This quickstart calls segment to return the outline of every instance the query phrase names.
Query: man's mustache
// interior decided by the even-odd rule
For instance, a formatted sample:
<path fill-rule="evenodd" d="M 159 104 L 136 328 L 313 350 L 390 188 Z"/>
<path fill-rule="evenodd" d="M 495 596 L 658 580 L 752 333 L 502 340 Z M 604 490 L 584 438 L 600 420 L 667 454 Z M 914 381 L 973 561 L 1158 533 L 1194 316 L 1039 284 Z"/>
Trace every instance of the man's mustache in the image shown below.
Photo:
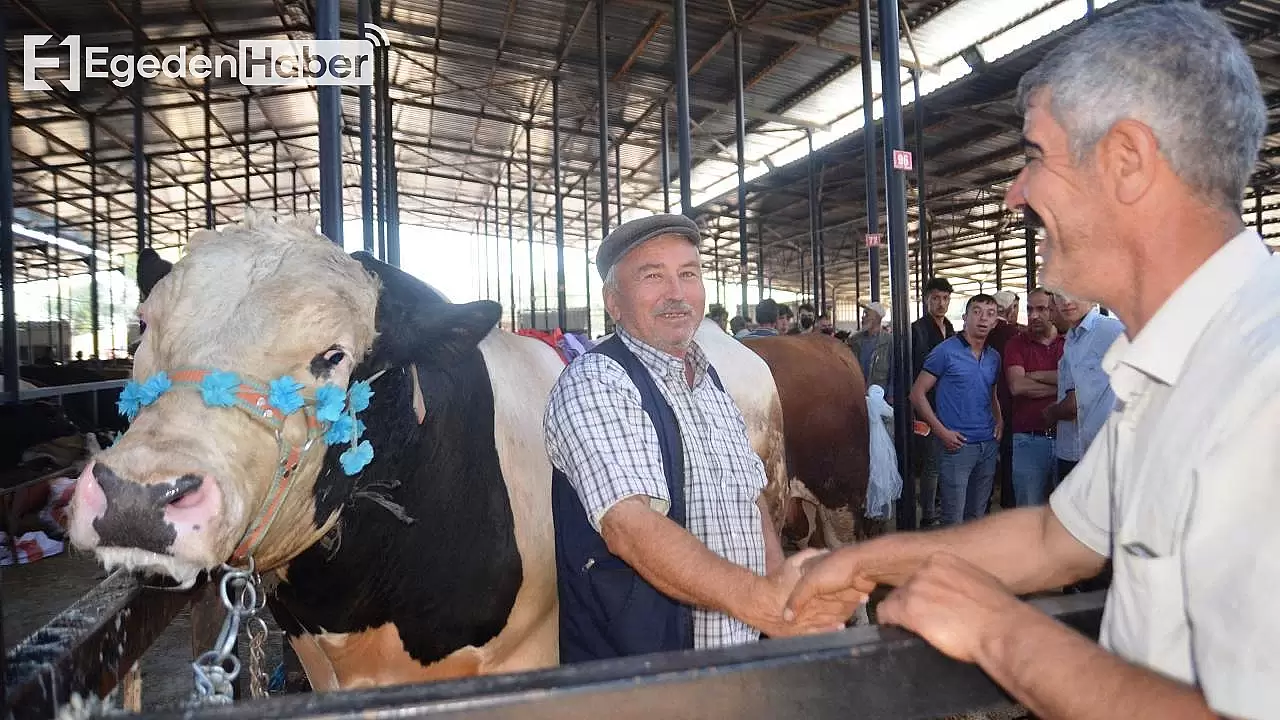
<path fill-rule="evenodd" d="M 658 316 L 669 313 L 692 313 L 693 309 L 691 305 L 682 301 L 666 302 L 662 307 L 654 311 L 653 316 Z"/>

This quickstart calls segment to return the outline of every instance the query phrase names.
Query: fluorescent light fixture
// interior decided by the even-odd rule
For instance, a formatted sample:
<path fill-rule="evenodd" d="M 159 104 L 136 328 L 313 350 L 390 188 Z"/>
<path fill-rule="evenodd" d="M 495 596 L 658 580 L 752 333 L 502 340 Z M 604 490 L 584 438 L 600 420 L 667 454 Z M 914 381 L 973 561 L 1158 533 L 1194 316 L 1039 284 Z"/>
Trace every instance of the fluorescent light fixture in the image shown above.
<path fill-rule="evenodd" d="M 41 231 L 35 230 L 14 222 L 11 226 L 12 230 L 16 235 L 20 235 L 36 241 L 45 243 L 82 256 L 87 257 L 94 252 L 91 248 L 78 242 L 58 237 Z M 96 255 L 103 262 L 110 262 L 110 256 L 101 250 L 97 250 Z"/>

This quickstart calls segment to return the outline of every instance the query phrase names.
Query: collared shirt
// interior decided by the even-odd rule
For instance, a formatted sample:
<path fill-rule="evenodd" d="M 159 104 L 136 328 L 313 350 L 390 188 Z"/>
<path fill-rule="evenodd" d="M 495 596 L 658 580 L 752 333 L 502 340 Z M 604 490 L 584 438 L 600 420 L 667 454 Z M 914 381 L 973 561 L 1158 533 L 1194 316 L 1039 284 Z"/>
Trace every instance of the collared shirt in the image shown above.
<path fill-rule="evenodd" d="M 1006 377 L 1009 368 L 1016 366 L 1022 367 L 1026 372 L 1057 371 L 1064 349 L 1064 338 L 1057 336 L 1046 345 L 1029 332 L 1016 334 L 1008 342 L 1003 353 L 1004 359 L 1001 375 Z M 1044 433 L 1048 428 L 1042 412 L 1055 401 L 1050 397 L 1036 398 L 1011 395 L 1011 426 L 1014 433 Z"/>
<path fill-rule="evenodd" d="M 777 336 L 780 334 L 774 327 L 768 326 L 752 329 L 744 333 L 740 339 L 763 337 Z"/>
<path fill-rule="evenodd" d="M 1102 623 L 1100 642 L 1124 658 L 1200 688 L 1213 712 L 1234 717 L 1274 717 L 1280 702 L 1280 625 L 1275 618 L 1275 599 L 1280 592 L 1280 528 L 1275 519 L 1280 494 L 1280 255 L 1270 256 L 1255 232 L 1244 231 L 1221 248 L 1176 290 L 1134 339 L 1118 338 L 1104 358 L 1117 399 L 1115 408 L 1078 467 L 1051 496 L 1050 505 L 1067 530 L 1086 546 L 1113 559 L 1114 574 Z"/>
<path fill-rule="evenodd" d="M 708 373 L 708 359 L 695 342 L 686 354 L 694 373 L 692 388 L 687 380 L 684 361 L 652 347 L 618 328 L 618 335 L 650 373 L 674 413 L 680 427 L 684 457 L 686 529 L 718 555 L 757 574 L 766 574 L 762 519 L 756 502 L 766 484 L 764 465 L 750 445 L 743 416 L 730 396 L 717 388 Z M 645 496 L 656 511 L 665 514 L 671 507 L 657 433 L 642 406 L 639 391 L 619 363 L 597 352 L 578 357 L 561 375 L 551 395 L 544 423 L 547 452 L 552 463 L 563 471 L 580 498 L 597 533 L 605 513 L 626 497 Z M 716 611 L 694 608 L 694 639 L 696 648 L 740 644 L 759 639 L 759 632 L 736 619 Z"/>
<path fill-rule="evenodd" d="M 1124 325 L 1114 317 L 1103 316 L 1095 305 L 1078 325 L 1067 332 L 1065 345 L 1059 368 L 1058 401 L 1064 399 L 1068 391 L 1075 390 L 1077 408 L 1076 419 L 1060 421 L 1058 425 L 1056 448 L 1058 457 L 1070 461 L 1079 461 L 1102 427 L 1114 406 L 1115 398 L 1107 372 L 1103 368 L 1103 358 L 1112 345 L 1124 332 Z"/>
<path fill-rule="evenodd" d="M 923 370 L 937 377 L 935 413 L 945 427 L 964 436 L 968 445 L 995 440 L 995 420 L 992 406 L 993 390 L 1001 364 L 999 353 L 988 346 L 984 346 L 978 358 L 973 355 L 972 347 L 961 333 L 939 343 L 926 359 Z"/>

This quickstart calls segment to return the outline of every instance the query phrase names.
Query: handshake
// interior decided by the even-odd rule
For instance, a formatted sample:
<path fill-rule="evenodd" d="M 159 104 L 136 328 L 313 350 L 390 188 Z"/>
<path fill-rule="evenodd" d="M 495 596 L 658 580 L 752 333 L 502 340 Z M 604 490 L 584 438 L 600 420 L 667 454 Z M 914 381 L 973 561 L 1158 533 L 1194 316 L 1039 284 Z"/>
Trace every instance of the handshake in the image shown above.
<path fill-rule="evenodd" d="M 730 614 L 772 638 L 825 633 L 843 630 L 848 619 L 866 602 L 874 585 L 859 583 L 833 592 L 828 591 L 815 594 L 806 579 L 806 573 L 819 565 L 828 552 L 824 550 L 805 550 L 788 558 L 772 574 L 756 577 L 749 592 L 738 598 L 737 607 L 729 608 Z"/>

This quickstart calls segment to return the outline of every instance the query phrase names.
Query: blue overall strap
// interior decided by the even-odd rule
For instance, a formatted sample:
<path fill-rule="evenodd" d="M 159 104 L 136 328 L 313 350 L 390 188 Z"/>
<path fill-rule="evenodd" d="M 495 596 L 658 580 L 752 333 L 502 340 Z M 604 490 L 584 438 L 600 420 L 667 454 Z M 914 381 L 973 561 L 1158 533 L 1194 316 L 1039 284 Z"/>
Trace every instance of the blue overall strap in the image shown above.
<path fill-rule="evenodd" d="M 560 607 L 560 639 L 561 663 L 567 663 L 693 648 L 692 608 L 662 594 L 619 558 L 610 553 L 603 539 L 590 525 L 578 495 L 559 468 L 553 472 L 552 492 Z M 640 394 L 641 402 L 657 433 L 670 502 L 668 518 L 685 528 L 686 524 L 685 484 L 682 440 L 677 418 L 646 368 L 616 335 L 588 351 L 608 356 L 624 368 Z M 712 368 L 709 373 L 717 388 L 724 390 L 718 376 Z"/>

